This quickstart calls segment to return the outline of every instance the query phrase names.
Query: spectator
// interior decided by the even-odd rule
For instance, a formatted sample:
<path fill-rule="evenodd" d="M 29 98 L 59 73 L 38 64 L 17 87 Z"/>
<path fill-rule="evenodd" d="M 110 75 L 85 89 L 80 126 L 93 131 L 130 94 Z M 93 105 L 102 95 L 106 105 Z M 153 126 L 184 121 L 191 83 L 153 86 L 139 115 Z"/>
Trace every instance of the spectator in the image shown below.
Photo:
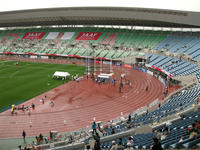
<path fill-rule="evenodd" d="M 23 150 L 22 149 L 21 145 L 17 146 L 19 147 L 19 150 Z"/>
<path fill-rule="evenodd" d="M 123 147 L 122 142 L 119 142 L 117 149 L 118 150 L 124 150 L 124 145 Z"/>
<path fill-rule="evenodd" d="M 112 81 L 111 81 L 114 86 L 115 84 L 115 82 L 113 78 Z M 102 81 L 105 82 L 105 80 Z"/>
<path fill-rule="evenodd" d="M 165 133 L 161 136 L 161 140 L 167 139 L 166 138 L 169 133 L 168 128 L 169 127 L 165 127 L 164 132 Z"/>
<path fill-rule="evenodd" d="M 164 135 L 162 133 L 162 129 L 159 129 L 158 134 L 157 132 L 156 138 L 160 140 L 162 135 Z"/>
<path fill-rule="evenodd" d="M 183 114 L 180 114 L 181 120 L 182 120 L 187 117 Z"/>
<path fill-rule="evenodd" d="M 39 145 L 40 143 L 40 139 L 41 141 L 40 137 L 36 136 L 35 139 L 36 137 L 36 144 Z"/>
<path fill-rule="evenodd" d="M 121 86 L 119 86 L 119 93 L 121 93 Z"/>
<path fill-rule="evenodd" d="M 146 111 L 146 116 L 148 113 L 148 108 Z"/>
<path fill-rule="evenodd" d="M 161 144 L 156 137 L 155 139 L 154 137 L 153 142 L 153 146 L 149 149 L 154 150 L 163 150 L 161 146 Z"/>
<path fill-rule="evenodd" d="M 180 105 L 179 103 L 180 111 L 184 110 L 183 109 L 183 106 L 181 102 Z"/>
<path fill-rule="evenodd" d="M 132 136 L 130 137 L 129 138 L 127 142 L 127 147 L 129 142 L 130 143 L 132 147 L 133 143 L 133 137 Z"/>
<path fill-rule="evenodd" d="M 123 88 L 123 84 L 124 83 L 120 82 L 120 87 Z"/>
<path fill-rule="evenodd" d="M 22 105 L 22 111 L 24 111 L 25 107 L 26 106 Z"/>
<path fill-rule="evenodd" d="M 48 139 L 46 138 L 44 138 L 45 142 L 46 145 L 48 143 Z"/>
<path fill-rule="evenodd" d="M 115 134 L 115 131 L 113 127 L 111 133 L 111 134 Z"/>
<path fill-rule="evenodd" d="M 133 147 L 130 146 L 132 146 L 131 143 L 127 143 L 127 147 L 126 150 L 133 150 Z"/>
<path fill-rule="evenodd" d="M 132 88 L 132 84 L 128 79 L 128 84 L 130 88 Z"/>
<path fill-rule="evenodd" d="M 168 135 L 169 134 L 169 130 L 168 127 L 165 127 L 164 132 L 165 135 Z"/>
<path fill-rule="evenodd" d="M 43 105 L 44 103 L 44 99 L 43 97 L 40 101 Z"/>
<path fill-rule="evenodd" d="M 115 87 L 116 78 L 113 79 L 114 85 Z"/>
<path fill-rule="evenodd" d="M 116 143 L 114 142 L 116 141 L 112 141 L 112 146 L 110 150 L 117 150 L 118 147 Z"/>
<path fill-rule="evenodd" d="M 195 126 L 195 122 L 194 124 L 193 122 L 192 127 L 189 131 L 190 137 L 189 135 L 189 139 L 192 139 L 197 137 L 198 133 L 198 131 L 196 127 Z"/>
<path fill-rule="evenodd" d="M 94 150 L 100 150 L 100 137 L 98 133 L 96 131 L 96 136 L 94 136 L 95 141 Z"/>
<path fill-rule="evenodd" d="M 159 108 L 159 110 L 161 106 L 160 102 L 158 106 Z"/>
<path fill-rule="evenodd" d="M 196 99 L 196 104 L 199 104 L 200 99 L 199 95 Z"/>
<path fill-rule="evenodd" d="M 129 114 L 128 117 L 128 122 L 131 122 L 131 114 Z"/>
<path fill-rule="evenodd" d="M 199 125 L 200 121 L 198 122 L 196 119 L 194 122 L 196 130 L 198 130 L 199 133 L 199 131 L 200 123 Z"/>
<path fill-rule="evenodd" d="M 133 120 L 131 123 L 131 127 L 135 127 L 135 122 Z"/>
<path fill-rule="evenodd" d="M 26 133 L 23 129 L 22 135 L 25 142 Z"/>
<path fill-rule="evenodd" d="M 136 113 L 134 113 L 134 118 L 137 118 L 138 116 L 138 114 Z"/>
<path fill-rule="evenodd" d="M 96 130 L 97 126 L 95 120 L 92 125 L 93 133 L 93 134 L 98 132 Z"/>
<path fill-rule="evenodd" d="M 87 145 L 86 148 L 86 150 L 90 150 L 90 145 Z"/>
<path fill-rule="evenodd" d="M 51 107 L 55 106 L 54 105 L 54 101 L 52 99 L 50 102 Z"/>
<path fill-rule="evenodd" d="M 148 91 L 148 86 L 146 86 L 146 91 Z"/>
<path fill-rule="evenodd" d="M 32 108 L 34 111 L 35 107 L 35 104 L 33 102 L 32 104 Z"/>
<path fill-rule="evenodd" d="M 126 122 L 126 125 L 127 129 L 131 129 L 131 124 L 128 122 Z"/>
<path fill-rule="evenodd" d="M 43 135 L 40 133 L 39 137 L 42 142 L 43 140 Z"/>
<path fill-rule="evenodd" d="M 198 131 L 200 131 L 200 119 L 197 126 Z"/>
<path fill-rule="evenodd" d="M 154 132 L 153 130 L 154 136 L 154 137 L 158 138 L 158 131 L 156 129 Z"/>
<path fill-rule="evenodd" d="M 73 136 L 72 135 L 68 135 L 70 136 L 68 137 L 71 144 L 73 141 Z"/>
<path fill-rule="evenodd" d="M 50 130 L 50 140 L 54 139 L 53 138 L 53 134 Z"/>
<path fill-rule="evenodd" d="M 179 143 L 183 141 L 183 135 L 178 142 L 179 142 Z"/>

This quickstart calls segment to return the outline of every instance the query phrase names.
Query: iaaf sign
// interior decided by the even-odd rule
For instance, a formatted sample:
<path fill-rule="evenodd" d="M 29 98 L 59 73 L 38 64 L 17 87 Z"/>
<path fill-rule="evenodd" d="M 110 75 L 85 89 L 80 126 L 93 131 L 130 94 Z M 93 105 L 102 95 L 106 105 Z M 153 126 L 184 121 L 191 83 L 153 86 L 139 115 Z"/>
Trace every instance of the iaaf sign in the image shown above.
<path fill-rule="evenodd" d="M 79 40 L 97 40 L 101 34 L 101 32 L 80 32 L 79 35 L 74 39 Z"/>
<path fill-rule="evenodd" d="M 25 35 L 23 37 L 23 39 L 41 39 L 43 37 L 45 33 L 43 32 L 29 32 L 25 33 Z"/>

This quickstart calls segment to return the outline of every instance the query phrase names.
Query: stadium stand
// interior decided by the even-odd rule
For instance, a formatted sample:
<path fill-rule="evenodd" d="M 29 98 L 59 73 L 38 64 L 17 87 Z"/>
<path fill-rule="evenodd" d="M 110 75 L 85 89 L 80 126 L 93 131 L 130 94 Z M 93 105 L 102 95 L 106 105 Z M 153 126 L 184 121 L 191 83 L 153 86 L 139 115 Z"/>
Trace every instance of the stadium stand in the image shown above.
<path fill-rule="evenodd" d="M 168 132 L 166 137 L 162 139 L 161 137 L 161 143 L 163 148 L 166 149 L 170 147 L 173 148 L 190 148 L 195 145 L 199 142 L 199 137 L 195 137 L 197 138 L 194 140 L 191 138 L 189 138 L 189 132 L 186 128 L 191 127 L 192 123 L 196 121 L 199 122 L 200 118 L 199 117 L 199 111 L 197 112 L 193 112 L 183 116 L 182 117 L 180 120 L 174 122 L 169 125 L 167 125 L 167 129 Z M 153 133 L 143 134 L 138 134 L 132 135 L 133 142 L 132 147 L 137 149 L 141 149 L 141 148 L 145 149 L 149 149 L 153 144 L 153 137 L 154 139 L 157 133 L 158 135 L 159 130 L 161 131 L 161 135 L 163 136 L 166 128 L 166 126 L 164 127 L 158 128 L 153 130 Z M 115 141 L 117 145 L 120 141 L 121 141 L 126 148 L 126 146 L 128 141 L 128 137 L 124 137 L 126 138 L 122 138 Z M 105 149 L 110 149 L 112 146 L 112 142 L 107 142 L 109 143 L 104 143 L 100 146 Z M 184 139 L 182 140 L 180 142 L 180 139 Z"/>
<path fill-rule="evenodd" d="M 200 55 L 199 47 L 200 41 L 198 35 L 194 33 L 192 34 L 187 33 L 152 31 L 134 30 L 130 32 L 126 29 L 122 30 L 105 28 L 42 28 L 40 29 L 21 29 L 1 31 L 0 36 L 1 43 L 0 48 L 1 53 L 6 54 L 29 54 L 33 55 L 37 54 L 44 55 L 71 56 L 95 56 L 110 59 L 123 58 L 136 55 L 143 49 L 145 49 L 175 53 L 178 55 L 186 54 L 192 57 L 191 61 L 184 60 L 179 57 L 175 57 L 158 54 L 146 53 L 145 56 L 150 59 L 148 65 L 154 66 L 162 69 L 170 73 L 173 77 L 178 76 L 182 76 L 194 74 L 200 82 L 200 66 L 194 63 L 199 61 Z M 146 112 L 138 116 L 132 115 L 132 120 L 128 122 L 127 118 L 123 119 L 119 118 L 113 122 L 105 123 L 101 126 L 107 126 L 106 128 L 102 127 L 101 144 L 101 148 L 106 150 L 111 148 L 113 139 L 117 145 L 121 142 L 124 147 L 127 147 L 128 139 L 131 135 L 133 139 L 132 147 L 138 149 L 148 149 L 154 144 L 152 139 L 156 136 L 156 131 L 161 131 L 164 136 L 166 126 L 168 130 L 167 136 L 163 139 L 160 139 L 161 144 L 164 149 L 171 148 L 190 148 L 194 146 L 200 147 L 199 143 L 200 141 L 199 134 L 194 139 L 190 138 L 189 131 L 186 129 L 190 128 L 195 120 L 200 121 L 200 110 L 194 110 L 198 105 L 196 105 L 196 100 L 200 93 L 200 86 L 197 84 L 172 96 L 163 104 L 160 107 L 150 111 L 146 110 Z M 69 147 L 79 149 L 84 149 L 84 145 L 88 145 L 91 138 L 90 128 L 88 128 L 80 132 L 73 132 L 73 136 L 65 136 L 58 143 L 52 142 L 60 149 Z M 93 32 L 97 34 L 100 33 L 98 40 L 81 41 L 81 39 L 77 40 L 81 33 L 90 34 Z M 151 133 L 132 134 L 132 130 L 145 126 L 146 125 L 152 126 L 153 132 Z M 176 120 L 162 126 L 154 127 L 153 125 L 163 124 L 161 119 L 176 115 Z M 37 37 L 41 35 L 35 35 L 36 33 L 45 34 L 38 39 L 24 39 L 27 33 L 32 33 L 34 34 L 29 36 Z M 40 147 L 49 148 L 50 144 L 48 143 L 40 145 Z M 184 113 L 185 110 L 191 109 L 194 111 L 190 112 Z M 101 133 L 101 127 L 98 132 Z"/>
<path fill-rule="evenodd" d="M 167 35 L 167 33 L 160 35 L 160 32 L 144 31 L 139 30 L 128 34 L 128 30 L 119 30 L 119 31 L 112 29 L 106 29 L 84 28 L 85 29 L 77 28 L 78 29 L 70 28 L 62 28 L 60 29 L 40 29 L 36 30 L 29 29 L 9 31 L 3 31 L 0 33 L 1 37 L 1 51 L 4 52 L 20 53 L 21 54 L 25 53 L 46 54 L 69 55 L 77 55 L 86 56 L 86 49 L 91 47 L 91 45 L 97 46 L 98 49 L 101 49 L 101 53 L 96 54 L 98 57 L 117 58 L 125 52 L 118 50 L 119 55 L 114 55 L 115 48 L 123 48 L 129 51 L 134 48 L 152 48 L 165 38 Z M 86 32 L 97 31 L 101 33 L 101 36 L 97 40 L 84 42 L 84 43 L 76 39 L 76 38 L 82 31 Z M 23 36 L 28 32 L 32 33 L 37 32 L 45 33 L 43 37 L 39 39 L 24 39 Z M 63 33 L 70 33 L 68 32 L 74 33 L 72 37 L 64 37 Z M 80 49 L 83 49 L 81 54 Z M 127 55 L 125 54 L 122 56 L 124 57 Z M 108 49 L 109 51 L 114 50 L 108 53 Z M 50 30 L 52 32 L 46 32 Z"/>
<path fill-rule="evenodd" d="M 199 47 L 199 39 L 197 34 L 183 33 L 180 36 L 179 33 L 173 32 L 172 33 L 168 32 L 152 31 L 149 30 L 145 31 L 137 30 L 130 32 L 127 30 L 119 30 L 98 28 L 62 28 L 58 29 L 51 28 L 47 29 L 43 28 L 39 29 L 23 29 L 0 31 L 1 45 L 1 52 L 7 52 L 18 53 L 22 54 L 25 53 L 44 54 L 69 55 L 75 55 L 86 56 L 86 49 L 90 48 L 95 45 L 96 49 L 101 49 L 101 53 L 96 54 L 100 57 L 113 58 L 117 58 L 126 56 L 125 52 L 120 50 L 121 49 L 130 51 L 134 50 L 147 48 L 157 50 L 159 51 L 164 50 L 171 52 L 169 53 L 183 54 L 187 54 L 192 57 L 192 60 L 196 61 L 200 58 Z M 76 38 L 82 31 L 87 32 L 98 32 L 102 34 L 97 40 L 83 41 L 76 39 Z M 23 38 L 25 34 L 30 32 L 31 33 L 45 33 L 40 39 L 27 39 Z M 116 51 L 120 54 L 114 55 L 114 51 Z M 127 56 L 131 55 L 130 52 Z M 108 50 L 111 51 L 108 54 Z"/>
<path fill-rule="evenodd" d="M 153 65 L 159 67 L 167 71 L 173 75 L 174 76 L 179 76 L 184 75 L 195 74 L 199 80 L 199 69 L 200 69 L 198 65 L 192 63 L 184 60 L 178 59 L 180 58 L 175 58 L 164 56 L 154 55 L 148 54 L 145 56 L 150 57 L 150 63 L 148 64 Z"/>

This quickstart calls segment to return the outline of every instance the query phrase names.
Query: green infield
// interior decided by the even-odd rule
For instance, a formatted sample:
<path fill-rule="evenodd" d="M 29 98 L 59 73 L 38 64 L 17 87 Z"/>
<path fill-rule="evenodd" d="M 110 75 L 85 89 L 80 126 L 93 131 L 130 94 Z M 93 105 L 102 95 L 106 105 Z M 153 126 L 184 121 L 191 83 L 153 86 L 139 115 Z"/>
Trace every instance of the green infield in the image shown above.
<path fill-rule="evenodd" d="M 0 61 L 0 112 L 1 112 L 7 109 L 13 104 L 19 104 L 23 102 L 41 94 L 47 91 L 60 85 L 64 82 L 68 82 L 71 78 L 70 76 L 66 81 L 52 79 L 52 75 L 53 75 L 55 71 L 59 71 L 68 72 L 72 75 L 83 75 L 85 68 L 84 66 L 76 66 L 72 65 L 56 64 L 36 63 L 26 62 L 4 61 Z"/>

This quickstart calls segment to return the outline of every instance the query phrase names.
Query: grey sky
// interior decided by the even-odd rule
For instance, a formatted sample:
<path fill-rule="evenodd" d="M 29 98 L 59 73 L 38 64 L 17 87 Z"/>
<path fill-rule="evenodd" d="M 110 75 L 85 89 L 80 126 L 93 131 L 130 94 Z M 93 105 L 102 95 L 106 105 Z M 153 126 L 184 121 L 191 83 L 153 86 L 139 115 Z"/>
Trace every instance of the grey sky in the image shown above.
<path fill-rule="evenodd" d="M 176 10 L 195 11 L 200 11 L 200 0 L 0 0 L 0 11 L 8 11 L 15 10 L 28 9 L 43 8 L 64 7 L 71 7 L 92 6 L 99 6 L 128 7 L 134 7 L 151 8 L 172 9 Z"/>

